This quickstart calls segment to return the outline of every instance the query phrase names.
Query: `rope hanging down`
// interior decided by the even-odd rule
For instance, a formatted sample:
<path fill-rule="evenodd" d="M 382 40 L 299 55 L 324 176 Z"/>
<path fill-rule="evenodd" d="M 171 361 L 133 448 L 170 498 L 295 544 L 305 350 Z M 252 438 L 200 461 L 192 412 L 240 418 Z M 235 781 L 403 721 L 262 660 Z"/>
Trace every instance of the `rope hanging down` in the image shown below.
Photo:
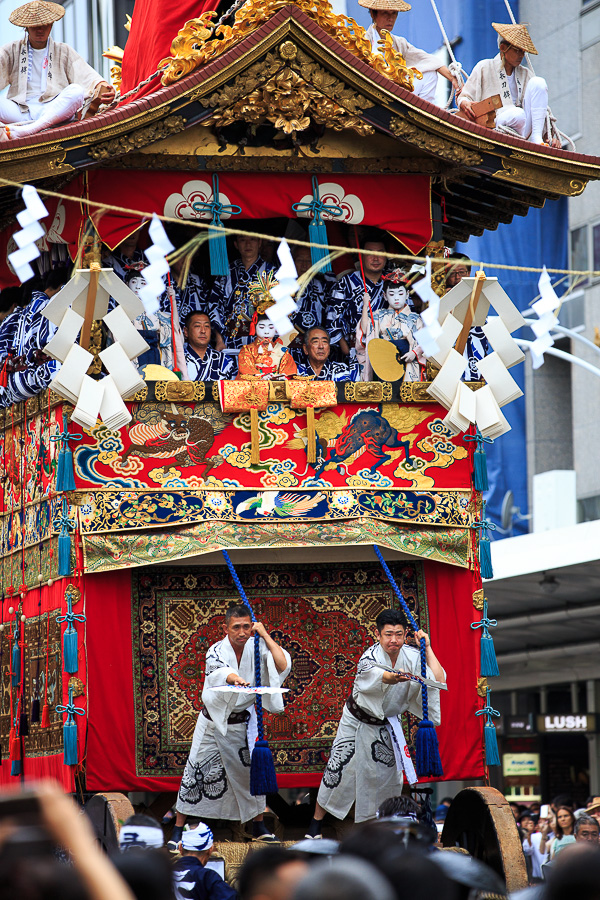
<path fill-rule="evenodd" d="M 416 739 L 416 770 L 419 778 L 442 777 L 443 771 L 434 724 L 429 720 L 428 699 L 428 690 L 424 683 L 421 687 L 423 717 L 418 727 Z M 419 625 L 412 614 L 394 578 L 377 545 L 374 545 L 374 550 L 381 564 L 385 574 L 415 634 L 419 631 Z M 427 677 L 426 646 L 425 638 L 421 638 L 419 643 L 420 647 L 421 667 L 421 677 Z"/>
<path fill-rule="evenodd" d="M 258 735 L 254 748 L 249 748 L 251 755 L 250 782 L 250 793 L 254 796 L 276 793 L 278 789 L 274 764 L 272 754 L 264 735 L 264 728 L 262 698 L 258 693 L 256 699 L 257 731 Z M 257 621 L 242 584 L 227 551 L 222 549 L 222 553 L 234 583 L 244 605 L 248 608 L 251 619 L 253 623 Z M 261 672 L 260 637 L 257 632 L 254 637 L 254 651 L 255 687 L 261 687 Z"/>

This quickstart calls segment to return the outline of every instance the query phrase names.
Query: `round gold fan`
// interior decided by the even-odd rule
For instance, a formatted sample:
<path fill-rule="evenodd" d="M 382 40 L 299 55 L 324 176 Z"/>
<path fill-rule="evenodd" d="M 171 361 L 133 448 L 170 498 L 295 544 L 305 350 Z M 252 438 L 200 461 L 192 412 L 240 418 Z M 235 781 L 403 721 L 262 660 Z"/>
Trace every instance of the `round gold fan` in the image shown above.
<path fill-rule="evenodd" d="M 179 381 L 178 376 L 172 371 L 158 364 L 148 364 L 142 368 L 143 377 L 146 382 L 155 381 Z"/>
<path fill-rule="evenodd" d="M 390 341 L 384 339 L 374 338 L 368 342 L 368 355 L 372 368 L 379 378 L 387 382 L 394 382 L 399 380 L 404 376 L 405 370 L 404 364 L 398 361 L 398 351 L 395 345 Z"/>

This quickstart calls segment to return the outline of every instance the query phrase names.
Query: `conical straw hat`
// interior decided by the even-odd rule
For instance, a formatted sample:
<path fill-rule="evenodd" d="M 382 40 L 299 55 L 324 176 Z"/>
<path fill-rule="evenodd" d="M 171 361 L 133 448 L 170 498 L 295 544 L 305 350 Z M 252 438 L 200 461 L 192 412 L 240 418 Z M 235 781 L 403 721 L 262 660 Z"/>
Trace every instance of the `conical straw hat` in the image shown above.
<path fill-rule="evenodd" d="M 45 0 L 34 0 L 13 11 L 9 17 L 9 21 L 14 25 L 27 28 L 30 27 L 51 24 L 61 19 L 65 13 L 65 9 L 59 4 Z"/>
<path fill-rule="evenodd" d="M 375 10 L 384 10 L 401 12 L 411 10 L 411 5 L 403 0 L 358 0 L 359 5 L 368 9 Z"/>
<path fill-rule="evenodd" d="M 496 30 L 498 34 L 513 46 L 532 54 L 538 55 L 538 52 L 529 34 L 526 24 L 504 24 L 492 23 L 492 27 Z"/>

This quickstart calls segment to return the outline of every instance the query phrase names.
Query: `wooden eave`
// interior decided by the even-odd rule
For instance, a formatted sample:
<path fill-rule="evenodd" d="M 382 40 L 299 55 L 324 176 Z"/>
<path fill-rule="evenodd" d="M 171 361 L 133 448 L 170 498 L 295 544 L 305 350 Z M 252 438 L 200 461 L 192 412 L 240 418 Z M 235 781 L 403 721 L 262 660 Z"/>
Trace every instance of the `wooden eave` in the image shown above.
<path fill-rule="evenodd" d="M 530 207 L 542 206 L 545 200 L 582 193 L 588 181 L 600 178 L 600 159 L 532 144 L 467 122 L 421 99 L 382 76 L 332 38 L 318 24 L 294 5 L 285 7 L 243 41 L 176 84 L 81 123 L 68 124 L 0 148 L 0 176 L 19 182 L 27 181 L 57 189 L 79 171 L 97 166 L 197 170 L 261 171 L 268 166 L 268 171 L 354 172 L 419 172 L 439 177 L 433 199 L 444 200 L 447 221 L 442 225 L 443 238 L 449 243 L 496 227 L 501 222 L 510 222 L 514 214 L 525 215 Z M 270 54 L 277 54 L 283 42 L 290 42 L 367 103 L 359 118 L 397 143 L 398 156 L 379 161 L 373 158 L 344 159 L 309 156 L 292 156 L 271 150 L 265 156 L 197 155 L 179 158 L 156 153 L 149 156 L 147 149 L 181 131 L 199 126 L 215 112 L 202 102 L 226 86 L 248 79 L 248 93 L 253 89 L 247 71 Z M 0 225 L 14 215 L 14 187 L 0 189 Z"/>

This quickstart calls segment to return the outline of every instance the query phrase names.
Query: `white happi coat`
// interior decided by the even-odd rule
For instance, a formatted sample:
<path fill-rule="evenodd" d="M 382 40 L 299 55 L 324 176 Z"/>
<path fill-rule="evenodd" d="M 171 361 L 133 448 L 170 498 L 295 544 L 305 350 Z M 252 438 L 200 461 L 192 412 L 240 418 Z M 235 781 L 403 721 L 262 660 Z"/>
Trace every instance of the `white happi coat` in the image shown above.
<path fill-rule="evenodd" d="M 415 47 L 411 44 L 403 37 L 392 34 L 391 36 L 394 47 L 403 57 L 408 68 L 415 68 L 422 73 L 437 71 L 443 64 L 438 57 L 425 51 Z M 366 37 L 371 41 L 373 53 L 380 53 L 378 45 L 381 37 L 373 22 L 366 31 Z"/>
<path fill-rule="evenodd" d="M 402 734 L 399 721 L 394 719 L 406 711 L 422 719 L 421 686 L 415 682 L 404 682 L 393 686 L 382 682 L 384 671 L 373 666 L 374 662 L 392 667 L 391 658 L 376 642 L 360 658 L 352 692 L 353 698 L 363 711 L 381 720 L 386 719 L 389 724 L 373 725 L 358 721 L 345 706 L 319 790 L 318 803 L 338 819 L 344 819 L 355 802 L 355 821 L 359 822 L 374 818 L 381 803 L 386 799 L 400 793 L 406 771 L 407 779 L 414 783 L 416 778 Z M 420 652 L 414 648 L 403 645 L 394 668 L 417 675 L 421 674 Z M 436 725 L 441 724 L 439 690 L 428 689 L 429 719 Z M 434 678 L 432 670 L 427 666 L 427 678 Z"/>
<path fill-rule="evenodd" d="M 493 59 L 486 59 L 477 63 L 465 84 L 460 95 L 459 106 L 464 100 L 478 102 L 499 94 L 501 98 L 503 106 L 512 106 L 523 107 L 523 97 L 527 88 L 528 81 L 533 77 L 531 70 L 524 66 L 517 66 L 514 70 L 518 95 L 517 100 L 513 100 L 501 55 L 497 54 Z"/>
<path fill-rule="evenodd" d="M 265 811 L 265 797 L 250 795 L 250 756 L 249 745 L 253 746 L 256 733 L 255 695 L 240 692 L 222 693 L 209 688 L 225 684 L 228 676 L 234 672 L 251 685 L 255 685 L 254 656 L 254 636 L 246 642 L 239 667 L 236 656 L 228 637 L 210 646 L 206 656 L 206 673 L 202 696 L 203 704 L 211 716 L 210 720 L 202 713 L 198 716 L 190 752 L 184 771 L 176 805 L 177 812 L 202 818 L 231 820 L 246 822 Z M 279 674 L 272 655 L 261 638 L 261 681 L 263 686 L 281 687 L 291 668 L 291 658 L 285 649 L 286 669 Z M 283 698 L 281 694 L 262 696 L 263 707 L 270 712 L 283 713 Z M 228 724 L 229 715 L 248 710 L 251 716 L 249 723 Z"/>
<path fill-rule="evenodd" d="M 82 88 L 87 102 L 98 92 L 101 84 L 106 84 L 104 78 L 85 62 L 81 56 L 67 44 L 53 41 L 50 36 L 47 47 L 48 63 L 45 87 L 37 101 L 42 104 L 51 100 L 70 84 L 77 84 Z M 7 98 L 16 102 L 23 111 L 27 110 L 28 40 L 25 38 L 0 47 L 0 90 L 9 85 Z"/>

